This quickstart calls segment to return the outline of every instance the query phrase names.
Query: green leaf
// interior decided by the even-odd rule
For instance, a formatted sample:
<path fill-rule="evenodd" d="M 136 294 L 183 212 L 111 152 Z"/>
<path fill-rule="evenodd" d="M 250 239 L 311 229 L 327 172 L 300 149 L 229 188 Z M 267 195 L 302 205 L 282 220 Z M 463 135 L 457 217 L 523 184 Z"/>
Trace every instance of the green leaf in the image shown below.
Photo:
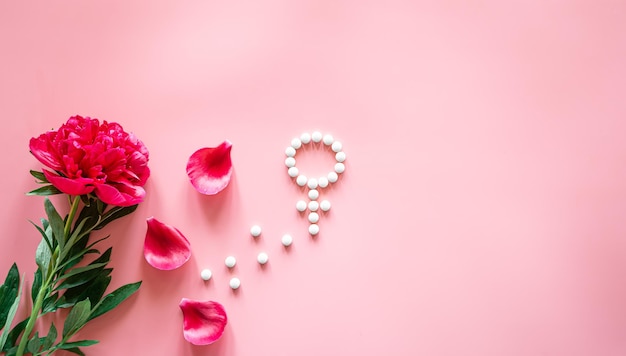
<path fill-rule="evenodd" d="M 69 352 L 76 354 L 80 356 L 85 356 L 85 354 L 77 347 L 73 348 L 65 349 Z"/>
<path fill-rule="evenodd" d="M 28 317 L 19 323 L 15 325 L 11 331 L 9 332 L 7 340 L 5 344 L 4 348 L 0 348 L 1 351 L 7 351 L 17 343 L 17 340 L 19 336 L 25 328 L 26 325 L 28 321 Z M 13 353 L 15 353 L 17 347 L 13 348 L 15 349 Z M 7 355 L 11 354 L 12 353 L 8 352 Z"/>
<path fill-rule="evenodd" d="M 33 222 L 29 220 L 30 223 L 34 226 L 35 226 L 42 236 L 42 237 L 46 242 L 51 250 L 53 250 L 52 242 L 50 241 L 49 237 L 44 230 Z"/>
<path fill-rule="evenodd" d="M 66 289 L 82 285 L 96 278 L 101 272 L 105 268 L 99 268 L 101 269 L 96 269 L 83 272 L 70 277 L 66 279 L 60 284 L 54 290 L 59 290 Z M 108 272 L 112 271 L 112 269 L 108 269 Z"/>
<path fill-rule="evenodd" d="M 82 340 L 78 341 L 66 343 L 64 343 L 58 347 L 60 348 L 58 349 L 64 349 L 66 350 L 71 348 L 80 347 L 84 347 L 93 345 L 99 343 L 99 341 L 97 340 Z"/>
<path fill-rule="evenodd" d="M 53 345 L 57 338 L 57 330 L 54 324 L 55 323 L 51 323 L 49 331 L 42 344 L 42 348 L 43 350 L 47 350 Z"/>
<path fill-rule="evenodd" d="M 92 306 L 98 303 L 104 294 L 111 280 L 110 274 L 113 269 L 102 269 L 97 277 L 88 284 L 74 287 L 66 290 L 62 297 L 58 300 L 56 304 L 58 308 L 66 308 L 75 304 L 81 300 L 88 299 L 92 302 Z"/>
<path fill-rule="evenodd" d="M 127 215 L 133 212 L 138 208 L 138 204 L 126 207 L 117 207 L 113 208 L 104 215 L 101 221 L 93 230 L 97 230 L 101 229 L 109 223 L 117 219 Z"/>
<path fill-rule="evenodd" d="M 42 239 L 39 244 L 36 251 L 35 261 L 41 271 L 43 275 L 48 276 L 50 264 L 52 257 L 52 253 L 47 243 Z"/>
<path fill-rule="evenodd" d="M 39 180 L 40 182 L 45 183 L 49 183 L 46 177 L 43 172 L 38 171 L 30 170 L 30 174 L 35 178 Z"/>
<path fill-rule="evenodd" d="M 107 262 L 103 262 L 101 263 L 91 264 L 86 266 L 73 268 L 70 271 L 63 275 L 58 278 L 58 280 L 64 279 L 84 272 L 87 271 L 102 267 L 102 266 L 106 266 Z"/>
<path fill-rule="evenodd" d="M 88 298 L 75 304 L 68 314 L 64 324 L 63 331 L 62 335 L 64 339 L 82 328 L 88 320 L 91 310 L 91 304 Z"/>
<path fill-rule="evenodd" d="M 43 339 L 39 337 L 38 331 L 37 333 L 36 331 L 34 335 L 28 342 L 26 348 L 27 352 L 29 352 L 33 354 L 37 354 L 40 349 L 41 348 Z"/>
<path fill-rule="evenodd" d="M 9 335 L 11 322 L 12 323 L 18 308 L 22 292 L 22 290 L 20 287 L 18 294 L 15 298 L 10 308 L 5 322 L 3 328 L 2 333 L 0 336 L 0 349 L 1 351 L 4 347 Z"/>
<path fill-rule="evenodd" d="M 57 310 L 57 306 L 56 306 L 58 298 L 59 298 L 59 293 L 57 292 L 45 298 L 42 304 L 42 315 L 45 314 L 56 311 Z"/>
<path fill-rule="evenodd" d="M 89 317 L 89 321 L 108 312 L 116 307 L 134 293 L 138 290 L 142 282 L 140 281 L 135 283 L 127 284 L 106 295 L 95 307 L 92 311 Z"/>
<path fill-rule="evenodd" d="M 19 273 L 17 265 L 14 263 L 9 270 L 3 284 L 0 288 L 0 325 L 4 325 L 9 314 L 10 309 L 15 299 L 18 294 L 19 284 Z"/>
<path fill-rule="evenodd" d="M 62 194 L 62 192 L 54 186 L 52 185 L 46 185 L 28 192 L 26 195 L 31 196 L 49 196 L 53 195 Z"/>
<path fill-rule="evenodd" d="M 49 199 L 47 197 L 44 202 L 45 209 L 51 229 L 52 229 L 52 233 L 58 244 L 61 250 L 63 250 L 65 246 L 64 226 L 64 222 Z"/>
<path fill-rule="evenodd" d="M 34 303 L 41 287 L 42 283 L 42 275 L 41 268 L 38 268 L 34 274 L 34 278 L 33 283 L 31 289 L 31 295 L 33 303 Z"/>

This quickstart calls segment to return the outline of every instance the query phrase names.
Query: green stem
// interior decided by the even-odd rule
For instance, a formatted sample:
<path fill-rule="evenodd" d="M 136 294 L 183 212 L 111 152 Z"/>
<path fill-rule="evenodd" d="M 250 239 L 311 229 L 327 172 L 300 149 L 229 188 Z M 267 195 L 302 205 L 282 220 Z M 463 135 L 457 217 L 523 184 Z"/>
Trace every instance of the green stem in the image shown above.
<path fill-rule="evenodd" d="M 43 281 L 36 298 L 26 326 L 20 340 L 16 354 L 16 356 L 23 356 L 26 346 L 42 308 L 43 302 L 49 295 L 51 285 L 54 285 L 53 281 L 58 265 L 61 261 L 58 260 L 59 253 L 56 251 L 51 251 L 53 261 L 50 261 L 52 266 L 48 268 L 48 271 L 42 271 L 42 273 L 47 273 L 46 277 Z M 68 217 L 65 224 L 64 231 L 64 235 L 63 239 L 66 240 L 69 236 L 72 224 L 79 206 L 80 201 L 80 197 L 70 197 L 71 206 Z"/>

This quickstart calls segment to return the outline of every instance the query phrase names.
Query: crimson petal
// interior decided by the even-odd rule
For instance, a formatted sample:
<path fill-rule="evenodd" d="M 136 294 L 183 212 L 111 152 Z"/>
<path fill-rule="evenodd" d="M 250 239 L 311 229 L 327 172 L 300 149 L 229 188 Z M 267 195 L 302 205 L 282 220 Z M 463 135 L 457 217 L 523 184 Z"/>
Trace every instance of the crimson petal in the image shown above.
<path fill-rule="evenodd" d="M 183 314 L 183 334 L 185 339 L 189 342 L 195 345 L 207 345 L 215 342 L 221 337 L 227 323 L 227 316 L 223 306 L 219 303 L 212 301 L 208 301 L 204 302 L 183 298 L 179 305 Z"/>
<path fill-rule="evenodd" d="M 147 230 L 144 245 L 144 256 L 147 262 L 154 267 L 161 270 L 172 270 L 181 266 L 188 261 L 191 255 L 190 243 L 180 231 L 174 227 L 163 223 L 153 217 L 147 218 Z"/>
<path fill-rule="evenodd" d="M 197 191 L 206 195 L 213 195 L 219 193 L 229 184 L 233 168 L 230 154 L 232 146 L 231 142 L 227 140 L 214 148 L 202 148 L 193 153 L 188 160 L 187 168 L 187 173 L 192 184 Z"/>

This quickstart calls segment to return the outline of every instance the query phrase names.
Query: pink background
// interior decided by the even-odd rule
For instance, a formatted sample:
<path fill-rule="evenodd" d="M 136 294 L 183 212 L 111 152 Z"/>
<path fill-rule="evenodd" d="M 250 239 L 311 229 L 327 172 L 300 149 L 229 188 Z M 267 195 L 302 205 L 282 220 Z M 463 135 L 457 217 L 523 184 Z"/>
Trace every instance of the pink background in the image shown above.
<path fill-rule="evenodd" d="M 145 282 L 139 293 L 116 310 L 90 324 L 80 335 L 101 340 L 101 344 L 85 349 L 89 355 L 302 355 L 569 355 L 625 355 L 626 346 L 626 3 L 622 1 L 291 1 L 7 1 L 0 2 L 0 150 L 3 154 L 0 271 L 3 277 L 14 260 L 31 281 L 38 235 L 26 220 L 43 216 L 42 198 L 23 195 L 36 186 L 27 171 L 41 167 L 28 151 L 28 140 L 77 113 L 117 122 L 138 135 L 150 149 L 152 176 L 147 186 L 148 197 L 135 214 L 106 229 L 114 246 L 112 288 L 141 279 Z M 313 240 L 306 234 L 307 222 L 293 207 L 305 194 L 287 177 L 283 152 L 292 137 L 318 128 L 344 142 L 347 170 L 338 183 L 322 195 L 334 204 L 330 214 L 321 218 L 321 234 Z M 216 145 L 226 138 L 233 142 L 234 179 L 226 190 L 214 197 L 200 196 L 188 182 L 184 165 L 197 148 Z M 181 229 L 193 244 L 193 258 L 179 270 L 163 272 L 146 265 L 142 252 L 146 218 L 152 215 Z M 229 323 L 221 341 L 208 347 L 193 347 L 182 338 L 182 316 L 177 304 L 182 297 L 220 301 L 228 311 Z M 315 175 L 329 171 L 333 156 L 322 152 L 303 156 L 297 166 Z M 231 253 L 240 259 L 234 273 L 227 272 L 222 260 Z M 247 231 L 256 222 L 264 228 L 263 238 L 254 243 Z M 254 259 L 261 249 L 269 253 L 270 263 L 262 270 Z M 278 242 L 285 231 L 296 237 L 290 252 Z M 234 294 L 227 285 L 232 274 L 241 277 L 242 288 Z M 206 284 L 199 277 L 200 269 L 212 268 L 215 278 Z"/>

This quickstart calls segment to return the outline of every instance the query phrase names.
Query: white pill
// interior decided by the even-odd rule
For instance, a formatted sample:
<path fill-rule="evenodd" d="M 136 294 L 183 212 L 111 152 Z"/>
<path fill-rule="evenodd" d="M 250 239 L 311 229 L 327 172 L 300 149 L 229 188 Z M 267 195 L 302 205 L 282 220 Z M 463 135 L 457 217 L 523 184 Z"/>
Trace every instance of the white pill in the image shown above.
<path fill-rule="evenodd" d="M 204 281 L 208 281 L 212 277 L 212 273 L 210 269 L 203 269 L 201 272 L 201 277 Z"/>
<path fill-rule="evenodd" d="M 266 264 L 267 263 L 269 258 L 267 254 L 268 253 L 262 252 L 258 254 L 257 259 L 258 263 L 262 265 Z"/>
<path fill-rule="evenodd" d="M 302 143 L 300 139 L 298 138 L 293 138 L 291 142 L 291 147 L 295 149 L 299 149 L 302 145 Z"/>
<path fill-rule="evenodd" d="M 285 160 L 285 165 L 290 168 L 295 166 L 296 165 L 296 161 L 294 157 L 287 157 Z"/>
<path fill-rule="evenodd" d="M 306 202 L 302 200 L 299 200 L 296 204 L 296 208 L 298 211 L 303 212 L 306 210 L 307 206 Z"/>
<path fill-rule="evenodd" d="M 236 260 L 234 256 L 228 256 L 225 260 L 225 265 L 229 268 L 233 268 L 236 264 Z"/>
<path fill-rule="evenodd" d="M 261 235 L 262 230 L 260 226 L 258 225 L 253 225 L 250 230 L 250 234 L 254 237 L 257 237 Z"/>
<path fill-rule="evenodd" d="M 317 131 L 316 131 L 312 133 L 311 137 L 313 142 L 317 143 L 321 141 L 323 137 L 321 132 Z"/>
<path fill-rule="evenodd" d="M 311 224 L 308 229 L 310 234 L 313 235 L 317 235 L 319 232 L 319 226 L 316 224 Z"/>
<path fill-rule="evenodd" d="M 327 177 L 322 177 L 318 178 L 318 183 L 319 187 L 324 188 L 325 188 L 329 185 L 329 181 L 328 181 Z"/>
<path fill-rule="evenodd" d="M 332 135 L 328 134 L 327 134 L 323 136 L 323 143 L 328 146 L 328 145 L 332 145 L 334 141 L 334 137 Z"/>
<path fill-rule="evenodd" d="M 327 176 L 328 180 L 330 183 L 334 183 L 338 180 L 338 176 L 336 172 L 329 172 Z"/>
<path fill-rule="evenodd" d="M 312 140 L 311 134 L 307 133 L 303 133 L 302 135 L 301 133 L 300 139 L 303 144 L 307 144 L 311 142 L 311 138 Z"/>
<path fill-rule="evenodd" d="M 309 179 L 307 184 L 308 188 L 313 189 L 317 188 L 318 186 L 318 180 L 316 178 L 312 178 L 310 179 Z"/>
<path fill-rule="evenodd" d="M 281 239 L 281 243 L 286 247 L 290 246 L 292 244 L 293 240 L 292 236 L 288 234 L 284 234 Z"/>
<path fill-rule="evenodd" d="M 331 203 L 327 200 L 323 200 L 319 205 L 321 210 L 326 212 L 326 211 L 330 210 L 331 206 Z"/>
<path fill-rule="evenodd" d="M 298 178 L 297 176 L 296 181 L 297 185 L 301 186 L 305 186 L 306 185 L 308 180 L 306 176 L 302 175 L 298 175 Z"/>
<path fill-rule="evenodd" d="M 345 152 L 341 151 L 340 151 L 335 154 L 335 158 L 337 162 L 344 162 L 346 158 L 346 156 Z"/>
<path fill-rule="evenodd" d="M 235 277 L 232 277 L 229 283 L 230 287 L 234 290 L 238 289 L 241 285 L 241 282 L 239 278 Z"/>
<path fill-rule="evenodd" d="M 285 152 L 286 156 L 290 157 L 294 157 L 296 153 L 296 149 L 294 149 L 294 148 L 290 146 L 286 148 Z"/>
<path fill-rule="evenodd" d="M 308 209 L 313 212 L 313 211 L 317 211 L 320 205 L 317 201 L 310 201 L 308 204 Z"/>
<path fill-rule="evenodd" d="M 345 170 L 345 165 L 343 163 L 339 162 L 335 164 L 334 168 L 336 173 L 343 173 Z"/>
<path fill-rule="evenodd" d="M 308 195 L 309 199 L 313 200 L 317 200 L 319 196 L 319 192 L 315 189 L 311 189 L 310 191 L 309 189 Z"/>
<path fill-rule="evenodd" d="M 310 223 L 317 223 L 319 220 L 319 214 L 315 212 L 311 212 L 308 216 L 308 219 Z"/>
<path fill-rule="evenodd" d="M 340 152 L 342 149 L 342 143 L 338 141 L 334 141 L 336 142 L 333 142 L 331 147 L 333 152 Z"/>
<path fill-rule="evenodd" d="M 288 170 L 288 175 L 293 178 L 297 177 L 299 174 L 299 169 L 296 167 L 290 167 Z"/>

